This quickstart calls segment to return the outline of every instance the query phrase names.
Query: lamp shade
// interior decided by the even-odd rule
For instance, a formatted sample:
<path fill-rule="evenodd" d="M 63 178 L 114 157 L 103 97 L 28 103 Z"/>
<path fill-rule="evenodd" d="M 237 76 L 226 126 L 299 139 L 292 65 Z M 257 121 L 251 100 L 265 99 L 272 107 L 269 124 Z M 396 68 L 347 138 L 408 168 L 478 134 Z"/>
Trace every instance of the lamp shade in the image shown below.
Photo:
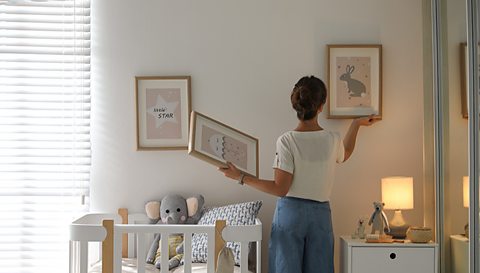
<path fill-rule="evenodd" d="M 396 176 L 394 177 L 388 177 L 382 178 L 381 184 L 382 190 L 382 201 L 385 203 L 384 208 L 387 209 L 399 210 L 406 209 L 414 209 L 413 190 L 413 177 Z"/>
<path fill-rule="evenodd" d="M 463 206 L 466 208 L 470 207 L 469 206 L 469 178 L 468 176 L 464 176 L 463 179 Z"/>

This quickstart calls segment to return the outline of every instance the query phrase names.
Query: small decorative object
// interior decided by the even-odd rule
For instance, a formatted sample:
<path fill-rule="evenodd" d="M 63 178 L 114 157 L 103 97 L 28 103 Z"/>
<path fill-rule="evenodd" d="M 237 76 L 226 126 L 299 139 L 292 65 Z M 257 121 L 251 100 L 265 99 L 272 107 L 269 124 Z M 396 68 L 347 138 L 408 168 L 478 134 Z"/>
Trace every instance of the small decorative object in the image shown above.
<path fill-rule="evenodd" d="M 432 240 L 433 236 L 432 229 L 427 227 L 411 227 L 407 230 L 406 235 L 407 239 L 414 243 L 426 243 Z"/>
<path fill-rule="evenodd" d="M 191 109 L 190 94 L 190 76 L 158 77 L 135 77 L 136 83 L 136 87 L 135 91 L 136 97 L 137 131 L 137 150 L 164 150 L 187 149 L 188 143 L 188 135 L 189 117 Z"/>
<path fill-rule="evenodd" d="M 374 211 L 368 223 L 368 224 L 373 226 L 372 227 L 371 234 L 376 234 L 377 232 L 381 235 L 384 235 L 384 226 L 389 232 L 389 226 L 387 218 L 383 210 L 384 204 L 385 203 L 377 202 L 373 202 L 374 207 Z"/>
<path fill-rule="evenodd" d="M 392 237 L 392 236 L 384 234 L 366 234 L 366 242 L 369 243 L 393 243 L 394 241 Z"/>
<path fill-rule="evenodd" d="M 201 195 L 196 195 L 187 199 L 186 199 L 179 195 L 172 194 L 166 196 L 160 201 L 150 201 L 145 206 L 146 213 L 149 219 L 151 224 L 196 224 L 199 220 L 203 211 L 204 197 Z M 183 234 L 172 234 L 167 238 L 161 238 L 161 234 L 156 234 L 147 255 L 146 262 L 150 264 L 155 264 L 156 267 L 160 269 L 161 261 L 161 246 L 160 241 L 161 239 L 168 240 L 170 249 L 175 249 L 167 254 L 169 257 L 169 270 L 178 266 L 183 258 Z"/>
<path fill-rule="evenodd" d="M 389 235 L 392 235 L 396 239 L 404 239 L 406 236 L 406 232 L 409 226 L 403 218 L 401 210 L 408 209 L 413 209 L 414 205 L 413 196 L 413 178 L 411 177 L 395 176 L 397 177 L 390 177 L 382 178 L 381 184 L 382 192 L 382 200 L 385 204 L 384 209 L 388 209 L 395 210 L 394 217 L 389 223 L 390 229 Z"/>
<path fill-rule="evenodd" d="M 382 91 L 382 45 L 328 45 L 328 76 L 329 88 L 328 118 L 352 118 L 362 116 L 375 115 L 380 118 L 382 114 Z"/>
<path fill-rule="evenodd" d="M 191 114 L 190 135 L 188 153 L 193 156 L 220 167 L 225 165 L 227 161 L 233 163 L 241 171 L 257 178 L 259 173 L 258 162 L 258 150 L 259 148 L 258 139 L 253 137 L 204 115 L 194 111 Z"/>
<path fill-rule="evenodd" d="M 353 233 L 352 238 L 356 239 L 357 238 L 361 239 L 365 239 L 365 223 L 366 219 L 362 218 L 359 218 L 357 223 L 357 227 L 354 234 Z"/>
<path fill-rule="evenodd" d="M 357 233 L 360 239 L 364 239 L 365 237 L 365 224 L 366 220 L 362 218 L 358 221 Z"/>

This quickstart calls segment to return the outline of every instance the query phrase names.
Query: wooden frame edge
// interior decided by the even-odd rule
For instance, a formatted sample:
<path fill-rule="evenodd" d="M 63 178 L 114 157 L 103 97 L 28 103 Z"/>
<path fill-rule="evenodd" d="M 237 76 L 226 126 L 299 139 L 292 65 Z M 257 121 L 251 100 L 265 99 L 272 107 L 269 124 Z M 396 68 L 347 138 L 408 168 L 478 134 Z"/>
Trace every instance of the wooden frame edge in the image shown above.
<path fill-rule="evenodd" d="M 226 243 L 224 239 L 222 234 L 223 230 L 226 226 L 226 220 L 216 220 L 215 223 L 215 249 L 214 254 L 215 252 L 214 259 L 214 264 L 215 272 L 217 269 L 218 257 L 221 250 L 222 250 Z"/>
<path fill-rule="evenodd" d="M 128 235 L 127 233 L 123 233 L 122 236 L 122 257 L 124 258 L 128 258 Z M 128 224 L 128 209 L 124 208 L 119 208 L 118 210 L 118 214 L 120 215 L 122 220 L 122 224 Z"/>
<path fill-rule="evenodd" d="M 467 94 L 467 71 L 465 70 L 466 62 L 465 63 L 466 57 L 465 52 L 467 45 L 467 43 L 460 43 L 460 81 L 461 85 L 460 89 L 461 95 L 460 93 L 461 99 L 461 113 L 463 118 L 468 119 L 468 113 Z"/>
<path fill-rule="evenodd" d="M 114 253 L 113 255 L 114 249 L 114 221 L 112 220 L 103 220 L 101 225 L 105 228 L 107 233 L 105 238 L 103 242 L 102 243 L 102 273 L 113 273 Z"/>

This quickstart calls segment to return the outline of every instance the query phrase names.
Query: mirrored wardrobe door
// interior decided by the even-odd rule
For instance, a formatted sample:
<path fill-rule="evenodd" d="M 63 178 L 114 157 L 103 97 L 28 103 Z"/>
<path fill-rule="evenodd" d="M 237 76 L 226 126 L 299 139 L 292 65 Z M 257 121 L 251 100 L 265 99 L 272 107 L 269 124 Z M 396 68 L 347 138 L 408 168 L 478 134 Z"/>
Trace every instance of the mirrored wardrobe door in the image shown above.
<path fill-rule="evenodd" d="M 463 273 L 467 272 L 476 273 L 480 272 L 479 260 L 480 256 L 479 247 L 479 196 L 478 192 L 480 143 L 479 134 L 479 124 L 478 83 L 479 79 L 478 64 L 479 11 L 479 0 L 469 0 L 463 1 L 448 0 L 435 2 L 443 8 L 433 12 L 440 13 L 442 20 L 433 23 L 440 24 L 444 35 L 442 42 L 445 50 L 437 55 L 437 61 L 443 63 L 448 75 L 444 97 L 448 102 L 448 115 L 442 117 L 443 123 L 448 129 L 444 131 L 447 139 L 439 149 L 443 151 L 443 159 L 436 156 L 435 160 L 445 160 L 443 183 L 443 196 L 438 196 L 437 205 L 445 209 L 440 218 L 444 220 L 439 227 L 449 240 L 444 240 L 442 244 L 444 253 L 444 259 L 441 263 L 441 272 Z M 440 79 L 441 73 L 434 74 L 434 81 Z"/>
<path fill-rule="evenodd" d="M 446 260 L 444 272 L 468 273 L 469 259 L 468 251 L 469 247 L 468 232 L 468 209 L 469 205 L 468 192 L 469 175 L 468 170 L 469 157 L 468 148 L 468 132 L 467 87 L 467 38 L 466 1 L 446 0 L 445 4 L 445 19 L 443 20 L 445 31 L 445 50 L 443 54 L 447 64 L 447 75 L 446 93 L 448 104 L 448 114 L 445 118 L 445 123 L 448 128 L 448 141 L 446 145 L 446 157 L 447 171 L 445 175 L 445 221 L 443 225 L 446 237 L 445 245 Z"/>
<path fill-rule="evenodd" d="M 467 187 L 470 183 L 469 176 L 469 123 L 467 117 L 468 56 L 467 45 L 467 0 L 431 0 L 432 30 L 432 71 L 434 126 L 434 158 L 436 229 L 436 239 L 439 244 L 439 272 L 446 273 L 452 272 L 461 273 L 469 273 L 469 244 L 468 233 L 469 203 Z"/>
<path fill-rule="evenodd" d="M 480 273 L 480 263 L 479 238 L 480 232 L 479 211 L 479 195 L 480 147 L 480 136 L 479 115 L 480 111 L 479 98 L 479 61 L 479 57 L 480 17 L 480 0 L 467 0 L 467 66 L 467 87 L 469 146 L 469 180 L 468 178 L 469 193 L 469 272 Z"/>

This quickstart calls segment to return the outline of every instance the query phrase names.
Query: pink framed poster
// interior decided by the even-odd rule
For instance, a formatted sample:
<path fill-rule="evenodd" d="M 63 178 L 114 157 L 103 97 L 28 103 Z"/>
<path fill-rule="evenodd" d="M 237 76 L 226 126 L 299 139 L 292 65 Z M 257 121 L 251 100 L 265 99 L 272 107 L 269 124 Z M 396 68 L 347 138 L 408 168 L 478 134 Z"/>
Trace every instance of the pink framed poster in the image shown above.
<path fill-rule="evenodd" d="M 137 150 L 174 150 L 187 149 L 188 145 L 188 137 L 189 115 L 191 108 L 190 94 L 191 84 L 191 80 L 190 76 L 175 76 L 169 77 L 153 76 L 143 77 L 135 77 L 136 83 L 136 87 L 135 91 L 136 99 L 137 131 Z"/>

